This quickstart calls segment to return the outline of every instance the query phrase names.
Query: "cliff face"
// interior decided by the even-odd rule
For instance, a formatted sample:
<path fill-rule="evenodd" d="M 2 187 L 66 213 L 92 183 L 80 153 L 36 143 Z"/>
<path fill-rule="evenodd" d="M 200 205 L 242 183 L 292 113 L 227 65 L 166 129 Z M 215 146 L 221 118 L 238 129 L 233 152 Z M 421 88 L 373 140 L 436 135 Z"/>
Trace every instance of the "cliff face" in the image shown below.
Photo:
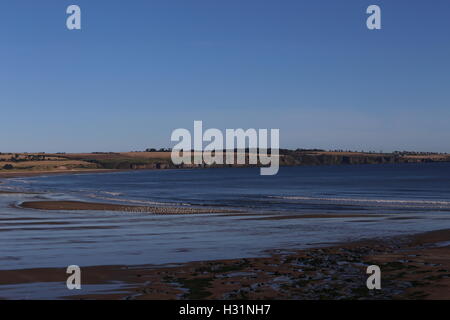
<path fill-rule="evenodd" d="M 350 165 L 373 164 L 414 163 L 445 162 L 450 161 L 450 156 L 427 156 L 415 157 L 403 156 L 395 154 L 382 154 L 344 153 L 340 154 L 336 153 L 315 153 L 293 152 L 288 152 L 282 156 L 280 163 L 283 165 L 291 166 L 304 165 Z"/>
<path fill-rule="evenodd" d="M 290 155 L 283 156 L 281 163 L 288 166 L 305 165 L 340 165 L 363 164 L 374 164 L 393 163 L 397 163 L 404 162 L 400 158 L 393 156 L 349 156 L 327 155 L 324 154 L 320 155 L 298 155 L 294 156 Z"/>
<path fill-rule="evenodd" d="M 407 156 L 396 154 L 379 154 L 340 152 L 313 152 L 284 150 L 280 150 L 280 166 L 326 165 L 351 165 L 374 164 L 413 163 L 436 162 L 445 162 L 450 161 L 450 155 L 444 155 Z M 131 156 L 126 156 L 122 154 L 116 154 L 109 156 L 104 155 L 97 157 L 94 155 L 87 159 L 79 158 L 96 165 L 98 168 L 111 169 L 132 169 L 136 170 L 143 169 L 160 169 L 183 168 L 212 167 L 245 167 L 251 165 L 214 165 L 210 166 L 204 165 L 191 165 L 187 164 L 179 165 L 174 165 L 171 160 L 169 152 L 164 158 L 161 157 L 157 158 L 147 154 L 140 156 L 139 153 L 135 153 Z"/>
<path fill-rule="evenodd" d="M 61 154 L 0 154 L 0 173 L 5 172 L 9 173 L 14 172 L 62 171 L 104 169 L 128 170 L 157 169 L 195 168 L 214 167 L 250 167 L 261 166 L 248 164 L 240 165 L 216 164 L 208 166 L 204 164 L 199 165 L 193 164 L 174 165 L 171 160 L 171 152 L 162 151 L 158 152 L 124 152 Z M 409 152 L 386 154 L 347 152 L 332 152 L 320 150 L 294 150 L 280 149 L 280 166 L 354 165 L 371 164 L 404 163 L 450 162 L 450 155 L 446 154 L 420 153 Z"/>

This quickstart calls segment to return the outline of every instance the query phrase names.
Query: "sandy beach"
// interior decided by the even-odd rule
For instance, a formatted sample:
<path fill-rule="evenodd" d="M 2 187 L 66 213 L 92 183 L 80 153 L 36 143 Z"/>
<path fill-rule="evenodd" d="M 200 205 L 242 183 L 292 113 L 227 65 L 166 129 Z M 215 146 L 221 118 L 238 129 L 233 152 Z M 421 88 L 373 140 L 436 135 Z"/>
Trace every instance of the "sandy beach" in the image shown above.
<path fill-rule="evenodd" d="M 376 239 L 338 245 L 317 249 L 290 251 L 272 251 L 269 257 L 195 262 L 183 264 L 160 266 L 149 265 L 137 266 L 98 266 L 82 268 L 83 285 L 96 285 L 117 284 L 117 288 L 110 293 L 90 295 L 71 295 L 69 299 L 303 299 L 450 299 L 450 230 L 441 230 L 411 236 L 395 237 L 381 241 Z M 0 271 L 0 282 L 6 285 L 13 285 L 39 283 L 65 283 L 66 277 L 65 269 L 59 268 L 44 269 L 4 270 Z M 367 290 L 366 285 L 366 267 L 373 264 L 379 265 L 382 271 L 382 290 Z"/>
<path fill-rule="evenodd" d="M 125 205 L 105 203 L 86 202 L 76 201 L 36 201 L 32 202 L 25 202 L 20 205 L 21 208 L 45 210 L 64 210 L 75 211 L 79 210 L 100 211 L 119 211 L 119 212 L 165 214 L 196 214 L 219 213 L 236 213 L 237 211 L 213 209 L 214 208 L 204 208 L 206 209 L 183 207 L 166 207 L 160 206 L 158 207 Z"/>
<path fill-rule="evenodd" d="M 21 171 L 0 171 L 0 185 L 2 183 L 1 179 L 16 178 L 32 177 L 48 175 L 60 175 L 81 174 L 102 173 L 127 171 L 128 170 L 110 169 L 83 169 L 75 170 L 77 169 L 69 170 L 51 170 L 45 171 L 47 170 Z"/>
<path fill-rule="evenodd" d="M 210 208 L 200 208 L 156 206 L 146 206 L 126 205 L 107 203 L 86 202 L 76 201 L 28 201 L 20 204 L 19 207 L 27 209 L 31 209 L 56 211 L 61 210 L 76 211 L 80 210 L 95 211 L 111 211 L 135 213 L 171 214 L 202 214 L 223 213 L 229 216 L 235 215 L 248 217 L 244 220 L 273 220 L 296 219 L 320 219 L 359 218 L 382 217 L 386 215 L 360 214 L 311 214 L 280 216 L 275 216 L 262 213 L 248 213 L 236 210 L 225 210 Z M 19 192 L 5 192 L 12 194 Z"/>

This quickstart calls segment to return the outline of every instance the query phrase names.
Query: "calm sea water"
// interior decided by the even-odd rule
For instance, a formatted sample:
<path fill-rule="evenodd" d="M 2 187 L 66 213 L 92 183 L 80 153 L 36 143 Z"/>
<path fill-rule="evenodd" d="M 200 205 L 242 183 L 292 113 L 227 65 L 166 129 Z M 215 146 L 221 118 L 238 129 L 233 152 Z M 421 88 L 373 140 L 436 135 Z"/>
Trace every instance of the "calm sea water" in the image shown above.
<path fill-rule="evenodd" d="M 379 237 L 438 229 L 450 228 L 450 164 L 428 164 L 297 167 L 281 168 L 278 176 L 260 176 L 258 169 L 246 168 L 143 171 L 97 174 L 87 174 L 10 179 L 0 186 L 5 189 L 42 192 L 37 195 L 0 195 L 0 269 L 59 267 L 74 264 L 80 265 L 133 264 L 157 264 L 198 260 L 246 257 L 263 255 L 267 249 L 286 249 L 301 248 L 363 238 Z M 246 211 L 244 215 L 211 214 L 167 216 L 139 213 L 84 211 L 46 211 L 17 209 L 9 206 L 23 201 L 48 199 L 93 201 L 150 205 L 210 206 Z M 320 219 L 298 219 L 293 216 L 318 213 L 347 214 L 358 214 L 354 217 Z M 260 219 L 260 218 L 292 215 L 292 219 Z"/>
<path fill-rule="evenodd" d="M 163 204 L 231 207 L 244 208 L 251 210 L 286 212 L 317 211 L 368 210 L 392 207 L 414 209 L 441 209 L 450 208 L 450 164 L 413 164 L 391 165 L 294 167 L 283 167 L 277 176 L 259 176 L 259 169 L 248 168 L 232 169 L 172 170 L 162 171 L 139 171 L 104 174 L 88 174 L 42 177 L 12 180 L 10 185 L 30 191 L 60 193 L 71 197 L 154 205 Z"/>

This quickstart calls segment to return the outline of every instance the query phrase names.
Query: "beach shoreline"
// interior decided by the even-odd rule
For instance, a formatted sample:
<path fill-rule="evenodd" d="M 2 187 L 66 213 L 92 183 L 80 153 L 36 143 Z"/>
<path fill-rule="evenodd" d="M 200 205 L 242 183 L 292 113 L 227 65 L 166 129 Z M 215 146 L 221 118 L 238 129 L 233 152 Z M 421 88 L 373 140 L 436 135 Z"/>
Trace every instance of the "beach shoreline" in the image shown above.
<path fill-rule="evenodd" d="M 311 249 L 295 249 L 261 250 L 265 255 L 259 257 L 198 261 L 165 265 L 99 265 L 82 267 L 83 273 L 82 283 L 88 286 L 104 285 L 114 287 L 101 292 L 72 292 L 52 297 L 66 299 L 266 299 L 450 299 L 450 229 L 423 233 L 372 239 L 321 246 L 315 246 Z M 285 215 L 239 212 L 235 210 L 227 210 L 191 207 L 159 206 L 138 206 L 108 203 L 55 200 L 51 201 L 43 200 L 35 201 L 31 199 L 16 205 L 22 209 L 52 211 L 95 211 L 114 211 L 159 214 L 183 214 L 210 213 L 240 215 L 249 220 L 264 220 L 352 218 L 381 217 L 386 216 L 375 212 L 371 214 L 328 213 Z M 64 268 L 33 268 L 29 269 L 0 270 L 0 299 L 10 299 L 9 290 L 15 286 L 27 287 L 44 283 L 64 289 L 68 274 Z M 374 264 L 380 266 L 382 273 L 382 291 L 368 290 L 366 286 L 366 267 Z M 60 172 L 56 174 L 85 173 L 107 173 L 103 170 L 83 171 Z M 45 175 L 49 172 L 33 172 L 33 176 Z M 5 194 L 27 193 L 8 190 Z"/>
<path fill-rule="evenodd" d="M 129 205 L 110 203 L 75 201 L 69 201 L 59 200 L 47 201 L 42 200 L 38 201 L 25 201 L 15 207 L 25 209 L 30 209 L 48 211 L 108 211 L 130 213 L 144 213 L 168 215 L 187 214 L 227 214 L 227 216 L 242 216 L 244 220 L 277 220 L 300 219 L 329 219 L 352 218 L 373 218 L 386 217 L 386 215 L 378 214 L 320 214 L 280 215 L 270 212 L 260 212 L 258 213 L 239 210 L 219 209 L 205 207 L 205 208 L 192 207 L 186 206 L 182 207 L 178 206 L 145 206 Z M 5 192 L 9 194 L 16 194 L 21 192 Z"/>
<path fill-rule="evenodd" d="M 29 171 L 17 172 L 19 171 L 11 172 L 0 172 L 0 185 L 2 182 L 2 180 L 14 178 L 20 178 L 35 177 L 51 175 L 60 175 L 83 174 L 87 174 L 108 173 L 121 172 L 132 171 L 136 171 L 131 169 L 81 169 L 79 170 L 67 170 L 35 171 Z M 141 169 L 144 170 L 156 170 L 154 169 Z"/>
<path fill-rule="evenodd" d="M 169 265 L 149 265 L 129 266 L 123 265 L 82 267 L 83 285 L 103 285 L 117 283 L 117 288 L 101 293 L 69 295 L 57 297 L 63 299 L 216 299 L 222 300 L 233 299 L 300 299 L 305 300 L 328 299 L 450 299 L 450 230 L 446 229 L 411 235 L 394 237 L 387 239 L 370 239 L 318 248 L 299 250 L 271 250 L 268 257 L 206 261 L 200 261 Z M 0 283 L 10 286 L 37 283 L 56 283 L 65 284 L 67 275 L 64 268 L 38 268 L 17 270 L 0 270 Z M 366 267 L 374 264 L 379 265 L 382 273 L 382 290 L 368 290 L 366 286 Z M 3 294 L 0 285 L 0 299 L 8 299 L 7 294 Z"/>
<path fill-rule="evenodd" d="M 144 206 L 128 205 L 108 203 L 87 202 L 79 201 L 27 201 L 20 204 L 18 207 L 26 209 L 31 209 L 56 211 L 60 210 L 69 211 L 114 211 L 136 213 L 170 214 L 196 214 L 229 213 L 234 213 L 241 212 L 238 210 L 225 210 L 209 208 L 198 208 L 174 206 Z"/>

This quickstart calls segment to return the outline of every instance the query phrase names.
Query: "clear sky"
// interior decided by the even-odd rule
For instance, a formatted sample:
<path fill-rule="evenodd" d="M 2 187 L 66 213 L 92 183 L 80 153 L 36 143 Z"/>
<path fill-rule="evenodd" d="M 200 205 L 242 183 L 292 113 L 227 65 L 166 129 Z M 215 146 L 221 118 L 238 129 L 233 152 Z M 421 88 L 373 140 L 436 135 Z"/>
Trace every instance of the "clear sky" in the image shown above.
<path fill-rule="evenodd" d="M 202 120 L 206 128 L 279 128 L 282 148 L 313 147 L 330 149 L 450 151 L 450 1 L 446 0 L 207 0 L 1 0 L 0 5 L 0 152 L 37 152 L 124 151 L 174 146 L 170 141 L 171 130 L 182 128 L 192 129 L 194 120 Z M 82 31 L 69 31 L 66 27 L 66 7 L 75 3 L 82 8 Z M 382 8 L 382 30 L 371 31 L 366 28 L 366 8 L 373 3 Z"/>

